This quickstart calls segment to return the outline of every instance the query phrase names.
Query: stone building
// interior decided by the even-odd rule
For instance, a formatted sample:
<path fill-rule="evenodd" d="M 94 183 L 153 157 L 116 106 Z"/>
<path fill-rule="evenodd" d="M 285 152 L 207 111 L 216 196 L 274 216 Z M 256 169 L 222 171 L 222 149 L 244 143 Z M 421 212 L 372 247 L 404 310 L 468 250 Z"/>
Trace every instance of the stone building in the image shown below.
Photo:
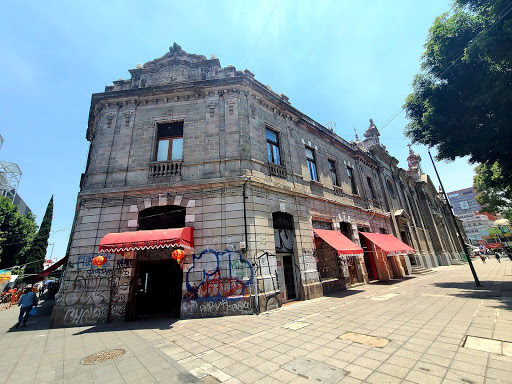
<path fill-rule="evenodd" d="M 170 316 L 186 318 L 255 313 L 275 308 L 290 300 L 306 300 L 373 280 L 386 280 L 410 274 L 414 265 L 429 267 L 448 264 L 461 251 L 429 177 L 421 172 L 419 156 L 411 154 L 405 171 L 378 140 L 379 133 L 372 121 L 363 141 L 348 142 L 292 106 L 288 98 L 257 81 L 249 70 L 239 71 L 233 66 L 221 67 L 218 58 L 188 54 L 175 43 L 164 56 L 130 70 L 130 80 L 119 80 L 92 97 L 87 135 L 90 146 L 87 166 L 80 185 L 66 268 L 52 319 L 53 326 L 74 326 L 135 319 L 165 312 Z M 172 257 L 174 249 L 184 249 L 186 258 L 179 264 Z M 106 257 L 107 263 L 99 268 L 91 263 L 98 253 Z"/>

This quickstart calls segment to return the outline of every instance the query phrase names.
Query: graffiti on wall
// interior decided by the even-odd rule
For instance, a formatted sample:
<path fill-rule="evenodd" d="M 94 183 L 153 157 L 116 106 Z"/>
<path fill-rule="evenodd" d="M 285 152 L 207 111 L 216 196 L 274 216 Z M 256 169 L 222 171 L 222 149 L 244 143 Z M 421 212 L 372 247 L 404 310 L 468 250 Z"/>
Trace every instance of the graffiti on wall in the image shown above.
<path fill-rule="evenodd" d="M 198 315 L 202 317 L 232 314 L 243 314 L 252 313 L 252 302 L 249 289 L 252 284 L 254 276 L 252 265 L 247 260 L 243 259 L 241 252 L 230 249 L 218 251 L 208 247 L 198 255 L 192 255 L 192 265 L 186 273 L 186 292 L 183 299 L 182 309 L 185 315 Z"/>
<path fill-rule="evenodd" d="M 120 255 L 105 255 L 107 262 L 100 268 L 92 264 L 92 259 L 97 255 L 79 255 L 75 264 L 66 274 L 60 290 L 56 298 L 56 305 L 67 307 L 63 313 L 63 323 L 67 326 L 75 326 L 88 325 L 123 319 L 129 294 L 130 282 L 134 264 L 134 260 Z"/>
<path fill-rule="evenodd" d="M 64 316 L 64 323 L 69 326 L 78 326 L 82 325 L 100 323 L 102 319 L 106 319 L 108 310 L 107 311 L 107 306 L 98 305 L 93 307 L 79 307 L 67 309 Z"/>
<path fill-rule="evenodd" d="M 293 231 L 289 229 L 275 229 L 274 232 L 275 244 L 276 252 L 286 253 L 293 252 L 293 244 L 294 240 Z"/>

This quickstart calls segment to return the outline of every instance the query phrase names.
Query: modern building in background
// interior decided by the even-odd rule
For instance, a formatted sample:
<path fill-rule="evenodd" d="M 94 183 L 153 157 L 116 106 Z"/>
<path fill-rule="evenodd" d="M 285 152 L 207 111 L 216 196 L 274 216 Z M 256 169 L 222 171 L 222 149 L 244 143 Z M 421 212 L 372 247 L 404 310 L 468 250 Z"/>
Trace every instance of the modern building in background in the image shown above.
<path fill-rule="evenodd" d="M 165 313 L 170 317 L 191 318 L 258 313 L 281 306 L 285 302 L 317 298 L 334 291 L 375 280 L 387 281 L 405 276 L 422 269 L 458 262 L 462 251 L 447 204 L 441 199 L 429 177 L 421 171 L 421 157 L 410 150 L 406 169 L 398 167 L 398 162 L 379 141 L 380 134 L 372 119 L 363 139 L 349 142 L 292 106 L 288 97 L 257 81 L 252 71 L 220 66 L 218 58 L 186 53 L 175 43 L 164 56 L 130 70 L 131 79 L 114 81 L 104 92 L 92 95 L 87 135 L 90 145 L 87 167 L 82 177 L 62 283 L 52 315 L 52 326 L 76 326 L 134 319 Z"/>
<path fill-rule="evenodd" d="M 18 188 L 22 174 L 21 170 L 17 164 L 15 163 L 4 161 L 0 161 L 0 196 L 9 198 L 19 209 L 19 213 L 23 215 L 32 211 L 30 209 L 18 193 Z M 2 136 L 0 134 L 0 150 L 4 141 Z"/>
<path fill-rule="evenodd" d="M 482 207 L 476 200 L 477 194 L 473 187 L 449 192 L 447 194 L 454 213 L 462 222 L 465 233 L 473 245 L 478 245 L 482 240 L 481 231 L 491 227 L 496 218 L 492 215 L 488 213 L 481 213 Z"/>
<path fill-rule="evenodd" d="M 465 214 L 471 213 L 475 213 L 479 212 L 482 208 L 476 200 L 477 194 L 473 187 L 467 188 L 446 193 L 449 199 L 453 209 L 454 214 L 458 216 Z"/>

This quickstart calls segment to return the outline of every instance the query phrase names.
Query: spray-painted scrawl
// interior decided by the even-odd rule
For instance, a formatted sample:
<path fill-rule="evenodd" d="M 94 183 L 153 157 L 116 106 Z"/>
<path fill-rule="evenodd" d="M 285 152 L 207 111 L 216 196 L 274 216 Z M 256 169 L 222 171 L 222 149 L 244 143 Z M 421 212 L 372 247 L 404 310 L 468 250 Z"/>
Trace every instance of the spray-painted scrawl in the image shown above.
<path fill-rule="evenodd" d="M 250 288 L 253 282 L 254 275 L 252 265 L 244 259 L 239 251 L 230 250 L 218 251 L 207 249 L 197 255 L 193 255 L 193 264 L 186 274 L 186 292 L 184 296 L 182 307 L 182 316 L 187 317 L 204 317 L 231 314 L 252 314 L 252 299 L 250 295 Z"/>

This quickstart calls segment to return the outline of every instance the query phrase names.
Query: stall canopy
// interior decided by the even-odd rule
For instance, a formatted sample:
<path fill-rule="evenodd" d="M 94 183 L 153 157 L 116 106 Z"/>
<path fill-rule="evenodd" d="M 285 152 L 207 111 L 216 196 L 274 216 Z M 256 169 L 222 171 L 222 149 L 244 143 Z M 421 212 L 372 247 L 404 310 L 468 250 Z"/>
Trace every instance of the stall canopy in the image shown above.
<path fill-rule="evenodd" d="M 109 233 L 103 237 L 99 245 L 99 252 L 114 253 L 123 253 L 128 251 L 150 249 L 166 248 L 173 247 L 182 247 L 188 249 L 194 249 L 193 234 L 193 228 L 187 227 L 182 228 L 164 229 L 157 230 L 115 233 Z"/>
<path fill-rule="evenodd" d="M 363 249 L 354 243 L 338 231 L 331 230 L 313 229 L 313 232 L 338 251 L 338 255 L 354 256 L 363 254 Z"/>
<path fill-rule="evenodd" d="M 392 235 L 388 234 L 373 233 L 363 232 L 359 233 L 364 236 L 369 240 L 375 245 L 383 250 L 386 254 L 390 255 L 403 254 L 414 254 L 415 250 Z"/>
<path fill-rule="evenodd" d="M 38 274 L 35 278 L 36 281 L 42 280 L 44 277 L 50 274 L 58 269 L 58 268 L 66 263 L 68 259 L 68 255 L 55 263 L 45 270 Z"/>

